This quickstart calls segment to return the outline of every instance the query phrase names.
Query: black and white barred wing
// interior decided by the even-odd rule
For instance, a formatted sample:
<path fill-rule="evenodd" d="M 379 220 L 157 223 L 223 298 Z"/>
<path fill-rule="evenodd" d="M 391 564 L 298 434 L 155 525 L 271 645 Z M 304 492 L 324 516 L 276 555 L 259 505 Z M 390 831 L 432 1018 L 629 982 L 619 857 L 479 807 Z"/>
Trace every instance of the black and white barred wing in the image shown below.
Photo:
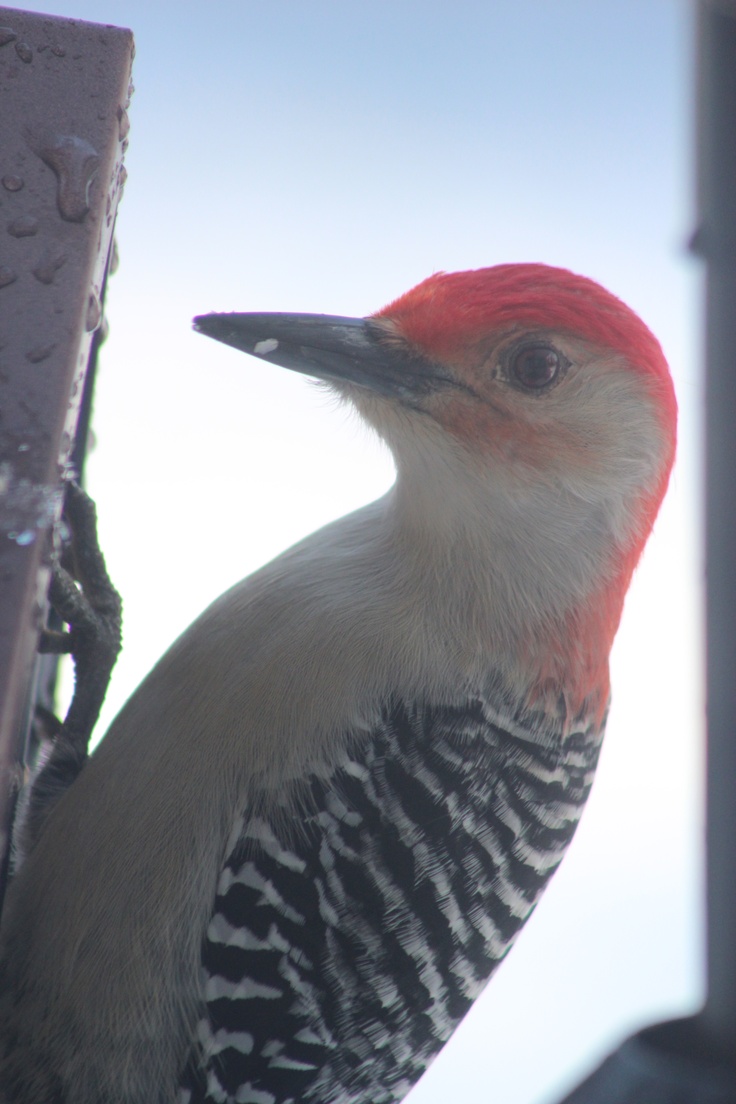
<path fill-rule="evenodd" d="M 570 842 L 591 784 L 602 733 L 591 728 L 540 742 L 531 725 L 507 717 L 503 725 L 487 703 L 478 698 L 455 708 L 391 706 L 370 738 L 355 742 L 329 778 L 312 776 L 299 814 L 247 818 L 236 832 L 224 866 L 203 951 L 204 1008 L 195 1049 L 180 1090 L 181 1104 L 391 1104 L 402 1099 L 443 1046 L 508 950 Z"/>

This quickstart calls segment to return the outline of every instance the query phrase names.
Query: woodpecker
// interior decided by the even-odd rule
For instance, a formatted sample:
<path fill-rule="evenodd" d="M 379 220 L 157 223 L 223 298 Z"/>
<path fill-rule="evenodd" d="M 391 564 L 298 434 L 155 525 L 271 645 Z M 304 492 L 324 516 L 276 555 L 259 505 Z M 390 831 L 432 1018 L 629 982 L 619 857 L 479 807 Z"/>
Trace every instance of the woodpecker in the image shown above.
<path fill-rule="evenodd" d="M 389 1104 L 401 1100 L 441 1049 L 517 936 L 571 840 L 593 780 L 609 701 L 608 657 L 631 577 L 665 493 L 674 456 L 677 403 L 661 346 L 641 320 L 617 298 L 587 278 L 540 264 L 512 264 L 431 277 L 383 309 L 363 319 L 291 314 L 210 314 L 194 320 L 197 331 L 268 361 L 324 380 L 384 438 L 396 458 L 396 483 L 384 498 L 316 532 L 222 596 L 174 643 L 126 705 L 76 781 L 50 813 L 9 894 L 3 930 L 0 1078 L 2 1104 Z"/>

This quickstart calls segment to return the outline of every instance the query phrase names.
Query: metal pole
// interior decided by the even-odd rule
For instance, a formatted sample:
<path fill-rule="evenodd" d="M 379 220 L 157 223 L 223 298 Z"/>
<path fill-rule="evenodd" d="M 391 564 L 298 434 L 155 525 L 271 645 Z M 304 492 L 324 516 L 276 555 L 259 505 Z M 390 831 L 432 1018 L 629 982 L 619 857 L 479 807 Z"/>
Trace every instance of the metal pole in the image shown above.
<path fill-rule="evenodd" d="M 736 1062 L 736 2 L 701 2 L 699 36 L 699 191 L 700 225 L 696 247 L 706 262 L 705 342 L 706 346 L 706 522 L 708 763 L 707 776 L 707 876 L 708 996 L 701 1020 L 704 1036 L 730 1060 Z"/>
<path fill-rule="evenodd" d="M 128 30 L 5 8 L 0 9 L 0 78 L 2 83 L 0 193 L 2 252 L 0 259 L 0 649 L 0 896 L 30 712 L 39 633 L 44 624 L 49 571 L 49 534 L 58 518 L 62 500 L 62 474 L 72 454 L 93 334 L 100 323 L 100 296 L 122 183 L 133 38 Z"/>

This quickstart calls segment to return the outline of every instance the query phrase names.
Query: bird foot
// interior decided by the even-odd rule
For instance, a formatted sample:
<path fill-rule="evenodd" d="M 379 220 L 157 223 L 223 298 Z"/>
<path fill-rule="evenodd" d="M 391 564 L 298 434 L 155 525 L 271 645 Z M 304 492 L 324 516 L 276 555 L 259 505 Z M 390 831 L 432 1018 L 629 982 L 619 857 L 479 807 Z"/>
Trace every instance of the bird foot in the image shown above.
<path fill-rule="evenodd" d="M 49 593 L 50 606 L 69 627 L 67 631 L 43 630 L 39 643 L 39 652 L 72 655 L 75 674 L 74 693 L 64 721 L 58 722 L 50 715 L 44 719 L 44 727 L 52 738 L 51 750 L 32 783 L 22 826 L 22 853 L 29 853 L 50 810 L 83 769 L 87 758 L 89 741 L 107 690 L 112 670 L 121 647 L 122 602 L 109 577 L 98 542 L 95 505 L 92 499 L 73 482 L 67 485 L 63 515 L 70 532 L 70 539 L 53 570 Z"/>

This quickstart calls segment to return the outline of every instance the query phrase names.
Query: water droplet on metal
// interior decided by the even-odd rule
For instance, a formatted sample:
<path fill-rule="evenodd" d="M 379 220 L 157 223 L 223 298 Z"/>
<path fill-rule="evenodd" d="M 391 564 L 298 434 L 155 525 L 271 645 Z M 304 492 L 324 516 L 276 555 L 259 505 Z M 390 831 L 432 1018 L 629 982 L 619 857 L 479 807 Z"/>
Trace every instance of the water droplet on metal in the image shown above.
<path fill-rule="evenodd" d="M 24 41 L 16 41 L 15 48 L 16 52 L 21 61 L 27 64 L 31 63 L 33 56 L 33 52 L 29 44 Z"/>
<path fill-rule="evenodd" d="M 63 490 L 57 486 L 52 488 L 18 476 L 11 464 L 6 461 L 0 464 L 0 492 L 3 496 L 3 510 L 0 516 L 0 531 L 10 539 L 21 545 L 29 545 L 35 541 L 39 530 L 48 528 L 54 524 L 59 515 Z"/>
<path fill-rule="evenodd" d="M 55 347 L 55 343 L 53 343 L 48 345 L 36 347 L 26 353 L 26 358 L 32 363 L 39 363 L 48 358 Z"/>
<path fill-rule="evenodd" d="M 17 238 L 32 236 L 38 232 L 39 226 L 38 219 L 30 215 L 22 215 L 8 224 L 7 229 L 9 234 Z"/>
<path fill-rule="evenodd" d="M 18 532 L 12 531 L 8 533 L 8 537 L 20 546 L 29 546 L 35 541 L 36 535 L 34 530 L 25 530 L 24 531 Z"/>
<path fill-rule="evenodd" d="M 0 28 L 0 47 L 4 46 L 16 40 L 17 38 L 17 33 L 10 28 L 4 26 Z"/>
<path fill-rule="evenodd" d="M 48 285 L 52 284 L 56 273 L 66 262 L 66 255 L 61 253 L 51 253 L 47 252 L 42 257 L 38 264 L 33 269 L 33 275 L 43 284 Z"/>
<path fill-rule="evenodd" d="M 24 185 L 24 181 L 21 177 L 13 175 L 7 175 L 2 178 L 2 185 L 10 192 L 16 192 L 22 189 Z"/>
<path fill-rule="evenodd" d="M 17 273 L 7 266 L 0 266 L 0 289 L 14 283 L 17 278 Z"/>
<path fill-rule="evenodd" d="M 124 107 L 120 106 L 117 111 L 118 123 L 119 125 L 118 130 L 119 140 L 123 141 L 129 133 L 130 126 L 128 114 Z"/>
<path fill-rule="evenodd" d="M 85 328 L 86 332 L 91 332 L 97 329 L 100 323 L 102 312 L 100 301 L 94 293 L 90 293 L 88 300 L 87 313 L 86 312 Z"/>
<path fill-rule="evenodd" d="M 38 151 L 41 158 L 56 174 L 58 183 L 57 194 L 57 205 L 63 219 L 73 222 L 82 222 L 89 210 L 89 188 L 99 166 L 99 156 L 93 146 L 87 140 L 74 136 L 55 136 L 51 143 L 45 145 Z"/>

